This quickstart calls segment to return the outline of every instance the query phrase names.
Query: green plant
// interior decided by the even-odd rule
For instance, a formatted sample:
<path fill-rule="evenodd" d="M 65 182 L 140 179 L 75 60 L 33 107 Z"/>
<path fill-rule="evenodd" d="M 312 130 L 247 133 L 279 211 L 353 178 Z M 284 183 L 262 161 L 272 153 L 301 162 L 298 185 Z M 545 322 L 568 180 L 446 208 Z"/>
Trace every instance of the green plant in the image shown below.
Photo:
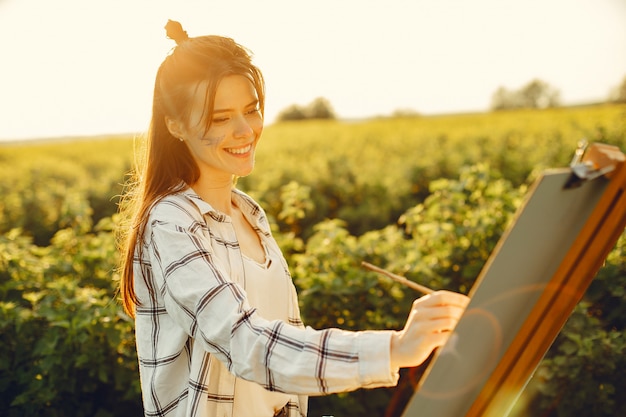
<path fill-rule="evenodd" d="M 63 229 L 57 232 L 48 247 L 42 248 L 33 245 L 30 238 L 21 237 L 17 229 L 0 237 L 0 251 L 3 255 L 1 265 L 0 292 L 3 296 L 0 305 L 0 329 L 3 335 L 2 354 L 2 375 L 0 379 L 0 414 L 8 416 L 105 416 L 140 414 L 139 391 L 132 321 L 122 313 L 114 297 L 114 283 L 111 278 L 115 260 L 115 249 L 110 218 L 99 224 L 95 233 L 81 233 L 81 229 Z"/>
<path fill-rule="evenodd" d="M 363 259 L 428 286 L 467 292 L 536 173 L 545 168 L 566 166 L 580 137 L 626 147 L 626 106 L 615 105 L 537 111 L 525 110 L 484 114 L 379 119 L 350 123 L 334 121 L 305 121 L 267 126 L 258 151 L 255 174 L 239 180 L 239 186 L 263 204 L 274 233 L 292 269 L 306 324 L 316 327 L 339 327 L 349 329 L 397 328 L 403 323 L 412 299 L 419 295 L 359 266 Z M 84 416 L 140 415 L 141 405 L 132 325 L 116 301 L 116 254 L 114 237 L 116 202 L 132 159 L 133 141 L 128 137 L 0 146 L 0 343 L 0 416 Z M 625 239 L 623 234 L 590 288 L 539 367 L 518 404 L 519 416 L 626 415 L 623 378 L 626 274 Z M 359 416 L 372 415 L 400 415 L 387 404 L 400 407 L 421 369 L 403 370 L 399 388 L 362 391 L 311 399 L 311 415 Z"/>

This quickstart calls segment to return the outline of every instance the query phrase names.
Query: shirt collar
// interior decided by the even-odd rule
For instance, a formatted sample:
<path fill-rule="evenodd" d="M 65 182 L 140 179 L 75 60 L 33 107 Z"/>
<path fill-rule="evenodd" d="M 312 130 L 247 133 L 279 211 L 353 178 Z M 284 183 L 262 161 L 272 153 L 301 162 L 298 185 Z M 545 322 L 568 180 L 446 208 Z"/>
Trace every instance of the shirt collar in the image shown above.
<path fill-rule="evenodd" d="M 194 204 L 202 214 L 207 214 L 209 213 L 222 214 L 215 209 L 208 203 L 201 198 L 191 187 L 187 187 L 181 194 L 188 198 L 188 199 L 194 203 Z"/>
<path fill-rule="evenodd" d="M 265 231 L 269 231 L 269 225 L 266 217 L 260 206 L 249 196 L 234 187 L 231 192 L 232 198 L 235 203 L 242 211 L 246 217 L 250 221 L 256 226 Z M 191 187 L 188 187 L 181 193 L 196 205 L 200 213 L 209 215 L 216 220 L 221 222 L 225 222 L 229 221 L 228 216 L 217 210 L 207 202 L 202 199 Z"/>

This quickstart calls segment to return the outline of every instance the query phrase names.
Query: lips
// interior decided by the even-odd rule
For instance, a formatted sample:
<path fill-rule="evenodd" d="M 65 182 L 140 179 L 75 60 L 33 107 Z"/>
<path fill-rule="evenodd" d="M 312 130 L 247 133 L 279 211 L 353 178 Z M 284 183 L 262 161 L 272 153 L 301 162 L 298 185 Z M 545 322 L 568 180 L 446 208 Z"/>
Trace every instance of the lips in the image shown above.
<path fill-rule="evenodd" d="M 226 148 L 225 150 L 229 153 L 236 155 L 243 155 L 251 151 L 252 147 L 252 143 L 242 147 L 234 148 Z"/>

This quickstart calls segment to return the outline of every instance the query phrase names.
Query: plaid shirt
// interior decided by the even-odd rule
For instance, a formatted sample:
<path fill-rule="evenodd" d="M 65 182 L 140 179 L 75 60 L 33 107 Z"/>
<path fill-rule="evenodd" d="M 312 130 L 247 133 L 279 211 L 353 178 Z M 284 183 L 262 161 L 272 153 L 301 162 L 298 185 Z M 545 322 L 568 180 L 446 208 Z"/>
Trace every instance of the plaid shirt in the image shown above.
<path fill-rule="evenodd" d="M 135 259 L 135 289 L 142 304 L 136 309 L 136 338 L 145 416 L 232 417 L 236 376 L 259 384 L 269 390 L 295 394 L 288 406 L 290 417 L 306 416 L 306 396 L 393 385 L 397 383 L 398 371 L 390 369 L 389 347 L 390 331 L 349 332 L 336 329 L 316 330 L 303 326 L 300 318 L 295 289 L 291 283 L 290 316 L 288 322 L 264 320 L 249 304 L 244 290 L 245 278 L 242 255 L 229 217 L 215 210 L 191 190 L 187 190 L 162 199 L 152 208 L 146 228 L 141 259 Z M 233 190 L 233 199 L 266 245 L 277 247 L 264 212 L 250 197 L 237 190 Z M 281 257 L 286 276 L 291 280 L 285 260 Z"/>

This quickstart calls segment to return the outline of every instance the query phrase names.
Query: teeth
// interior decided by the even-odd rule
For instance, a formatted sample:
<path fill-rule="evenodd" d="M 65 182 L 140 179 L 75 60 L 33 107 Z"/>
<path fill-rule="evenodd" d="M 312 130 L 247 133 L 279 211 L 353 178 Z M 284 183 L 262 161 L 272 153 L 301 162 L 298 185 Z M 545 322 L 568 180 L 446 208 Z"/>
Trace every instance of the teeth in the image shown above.
<path fill-rule="evenodd" d="M 252 145 L 248 145 L 248 146 L 241 148 L 230 148 L 226 150 L 230 153 L 237 154 L 244 154 L 250 151 L 252 147 Z"/>

